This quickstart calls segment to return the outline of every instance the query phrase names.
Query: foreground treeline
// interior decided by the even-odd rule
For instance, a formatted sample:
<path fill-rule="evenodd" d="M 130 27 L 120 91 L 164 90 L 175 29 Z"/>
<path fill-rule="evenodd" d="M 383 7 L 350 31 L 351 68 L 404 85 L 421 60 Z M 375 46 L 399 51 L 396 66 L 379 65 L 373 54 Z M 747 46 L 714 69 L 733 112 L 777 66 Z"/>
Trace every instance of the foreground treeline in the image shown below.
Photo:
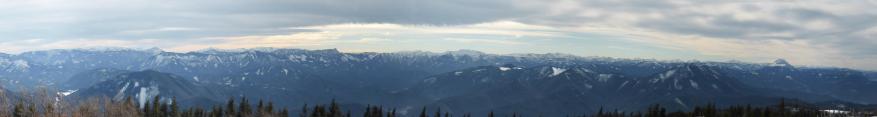
<path fill-rule="evenodd" d="M 130 97 L 116 100 L 104 97 L 95 97 L 74 103 L 67 103 L 58 95 L 51 95 L 45 90 L 41 90 L 37 93 L 8 96 L 0 90 L 0 117 L 355 117 L 456 117 L 473 117 L 471 113 L 454 113 L 444 112 L 438 109 L 430 111 L 425 107 L 418 113 L 410 113 L 406 115 L 399 115 L 394 108 L 388 108 L 370 105 L 365 108 L 365 112 L 357 113 L 351 113 L 350 108 L 345 109 L 334 101 L 326 105 L 304 105 L 295 115 L 291 115 L 287 108 L 277 108 L 273 103 L 260 100 L 253 102 L 246 98 L 234 99 L 229 99 L 225 104 L 206 107 L 196 106 L 183 108 L 178 104 L 175 98 L 163 99 L 156 96 L 152 100 L 141 105 Z M 875 116 L 875 110 L 847 110 L 823 109 L 810 106 L 803 106 L 796 104 L 786 104 L 784 100 L 773 106 L 758 107 L 748 106 L 733 106 L 720 108 L 713 104 L 698 106 L 688 111 L 678 111 L 670 112 L 660 105 L 654 105 L 642 112 L 625 112 L 600 108 L 596 113 L 581 115 L 567 115 L 574 117 L 836 117 L 859 116 L 866 117 Z M 527 112 L 503 113 L 488 112 L 490 113 L 474 116 L 501 117 L 520 117 L 520 113 L 529 113 Z"/>
<path fill-rule="evenodd" d="M 732 106 L 720 108 L 714 104 L 708 104 L 694 107 L 688 111 L 676 111 L 670 112 L 665 108 L 660 105 L 652 105 L 647 110 L 640 112 L 623 112 L 616 110 L 609 111 L 602 108 L 595 113 L 591 114 L 577 115 L 569 115 L 566 117 L 868 117 L 877 116 L 877 110 L 857 110 L 825 108 L 821 108 L 813 106 L 803 105 L 798 103 L 788 104 L 783 99 L 773 106 L 767 106 L 755 107 L 750 105 L 740 106 Z M 300 117 L 397 117 L 473 117 L 472 113 L 451 113 L 437 109 L 434 111 L 430 111 L 424 106 L 419 114 L 409 113 L 409 115 L 398 115 L 396 109 L 387 108 L 380 106 L 367 106 L 365 112 L 358 115 L 349 111 L 344 112 L 334 100 L 327 106 L 321 105 L 309 106 L 305 105 L 301 110 L 297 116 Z M 522 117 L 520 113 L 526 113 L 528 112 L 498 113 L 490 112 L 483 115 L 475 115 L 482 117 Z"/>
<path fill-rule="evenodd" d="M 230 99 L 226 105 L 216 105 L 209 108 L 194 106 L 186 108 L 182 108 L 176 100 L 176 98 L 164 99 L 157 96 L 150 101 L 141 105 L 134 101 L 132 97 L 128 97 L 122 100 L 115 100 L 105 97 L 93 97 L 74 103 L 68 103 L 61 98 L 60 94 L 52 95 L 46 90 L 40 90 L 35 93 L 23 93 L 16 95 L 8 95 L 0 89 L 0 117 L 288 117 L 289 113 L 286 108 L 277 109 L 272 102 L 265 102 L 261 100 L 253 104 L 246 98 L 240 98 L 236 104 L 234 99 Z"/>
<path fill-rule="evenodd" d="M 689 111 L 679 111 L 669 112 L 660 105 L 652 105 L 644 112 L 630 112 L 606 111 L 601 108 L 596 114 L 590 115 L 580 115 L 576 117 L 868 117 L 877 116 L 877 110 L 837 110 L 833 109 L 803 106 L 797 104 L 787 105 L 782 99 L 776 106 L 754 107 L 750 105 L 740 106 L 732 106 L 719 109 L 715 104 L 709 104 L 695 107 Z"/>

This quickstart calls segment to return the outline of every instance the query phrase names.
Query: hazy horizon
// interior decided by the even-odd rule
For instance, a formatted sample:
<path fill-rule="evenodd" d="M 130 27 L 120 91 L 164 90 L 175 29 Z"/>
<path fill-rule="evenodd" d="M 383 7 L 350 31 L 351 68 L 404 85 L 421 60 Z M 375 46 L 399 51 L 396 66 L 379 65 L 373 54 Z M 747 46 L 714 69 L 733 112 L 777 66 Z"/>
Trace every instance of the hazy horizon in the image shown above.
<path fill-rule="evenodd" d="M 481 52 L 485 54 L 502 55 L 531 54 L 557 54 L 570 55 L 580 57 L 607 57 L 617 59 L 626 59 L 649 60 L 653 60 L 663 62 L 717 62 L 728 63 L 739 62 L 757 64 L 769 64 L 775 62 L 775 60 L 781 59 L 785 60 L 785 58 L 778 58 L 767 61 L 743 61 L 734 59 L 724 60 L 702 60 L 693 58 L 689 59 L 662 59 L 654 58 L 632 57 L 629 58 L 625 57 L 616 57 L 592 55 L 581 55 L 566 53 L 555 52 L 539 53 L 494 53 L 476 50 L 468 49 L 446 50 L 410 50 L 388 51 L 348 51 L 336 48 L 309 49 L 299 48 L 293 48 L 289 47 L 285 48 L 275 47 L 264 47 L 242 48 L 214 48 L 210 47 L 196 50 L 184 51 L 170 51 L 162 48 L 156 47 L 135 48 L 123 47 L 104 46 L 100 47 L 72 48 L 62 48 L 26 51 L 15 53 L 4 53 L 16 55 L 23 53 L 40 51 L 63 50 L 103 50 L 126 49 L 145 51 L 151 49 L 159 49 L 165 52 L 184 53 L 206 51 L 213 49 L 224 51 L 254 50 L 265 49 L 290 49 L 313 50 L 324 50 L 335 49 L 342 53 L 367 53 L 371 52 L 380 53 L 388 53 L 411 52 L 426 52 L 438 54 L 457 51 L 466 51 L 468 50 Z M 827 68 L 845 68 L 847 67 L 835 66 L 826 66 L 802 64 L 795 63 L 795 61 L 790 61 L 791 64 L 797 67 Z M 877 71 L 877 69 L 858 69 L 856 70 Z M 850 69 L 857 69 L 855 68 L 847 68 Z"/>

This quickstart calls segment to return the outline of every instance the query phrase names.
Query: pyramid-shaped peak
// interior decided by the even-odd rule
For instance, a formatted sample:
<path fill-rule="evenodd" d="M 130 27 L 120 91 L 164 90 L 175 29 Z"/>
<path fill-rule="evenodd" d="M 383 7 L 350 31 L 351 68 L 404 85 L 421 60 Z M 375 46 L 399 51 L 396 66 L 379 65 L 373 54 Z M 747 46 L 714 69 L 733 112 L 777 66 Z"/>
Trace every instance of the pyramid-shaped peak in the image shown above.
<path fill-rule="evenodd" d="M 459 49 L 461 50 L 451 51 L 447 51 L 446 53 L 454 55 L 471 55 L 469 56 L 476 55 L 482 55 L 487 53 L 485 53 L 480 51 L 467 49 Z"/>
<path fill-rule="evenodd" d="M 786 60 L 781 58 L 776 60 L 770 65 L 773 66 L 778 66 L 789 67 L 793 66 Z"/>
<path fill-rule="evenodd" d="M 776 60 L 773 62 L 776 64 L 790 64 L 784 59 L 781 58 Z"/>

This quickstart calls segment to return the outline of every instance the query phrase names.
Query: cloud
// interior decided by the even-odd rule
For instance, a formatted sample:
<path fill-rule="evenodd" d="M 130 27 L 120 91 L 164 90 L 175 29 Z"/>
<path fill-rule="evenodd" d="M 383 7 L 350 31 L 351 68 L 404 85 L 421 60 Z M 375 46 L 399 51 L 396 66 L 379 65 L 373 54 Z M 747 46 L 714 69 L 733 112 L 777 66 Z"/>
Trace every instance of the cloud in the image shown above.
<path fill-rule="evenodd" d="M 656 50 L 642 52 L 676 53 L 670 58 L 685 58 L 719 60 L 738 59 L 756 62 L 777 58 L 785 58 L 801 64 L 851 67 L 865 69 L 877 69 L 871 62 L 877 59 L 877 18 L 877 1 L 872 0 L 852 1 L 809 0 L 737 1 L 665 1 L 643 0 L 617 1 L 595 0 L 452 0 L 433 1 L 413 0 L 285 0 L 217 1 L 200 0 L 168 1 L 131 0 L 125 1 L 103 0 L 70 1 L 50 0 L 33 0 L 29 1 L 8 1 L 0 5 L 0 35 L 0 45 L 5 44 L 4 51 L 23 51 L 44 48 L 65 48 L 64 44 L 140 46 L 131 43 L 140 43 L 179 50 L 195 50 L 206 47 L 226 47 L 231 48 L 252 47 L 347 48 L 353 50 L 376 50 L 370 48 L 447 50 L 451 48 L 480 49 L 486 51 L 506 52 L 494 48 L 512 48 L 526 45 L 530 50 L 520 49 L 516 52 L 579 52 L 573 54 L 614 56 L 600 51 L 609 47 L 627 50 Z M 569 48 L 584 48 L 586 52 L 568 51 Z M 630 54 L 633 55 L 650 55 L 651 53 Z M 470 46 L 453 45 L 462 43 Z M 579 45 L 590 45 L 585 48 Z"/>
<path fill-rule="evenodd" d="M 567 27 L 567 31 L 599 33 L 626 37 L 631 40 L 680 51 L 695 51 L 705 56 L 693 56 L 689 58 L 709 58 L 740 59 L 750 61 L 767 61 L 768 59 L 785 58 L 795 61 L 800 64 L 832 66 L 844 66 L 865 69 L 876 69 L 869 61 L 877 60 L 877 42 L 869 29 L 876 26 L 877 11 L 865 10 L 877 6 L 874 1 L 839 2 L 831 1 L 807 0 L 809 1 L 736 1 L 732 2 L 718 1 L 570 1 L 550 3 L 544 5 L 561 7 L 562 12 L 548 12 L 538 18 L 528 18 L 520 21 L 527 24 L 540 25 L 548 25 L 552 27 Z"/>
<path fill-rule="evenodd" d="M 248 36 L 220 37 L 213 37 L 200 39 L 196 39 L 196 42 L 186 44 L 172 47 L 168 47 L 170 51 L 192 51 L 207 48 L 222 48 L 227 49 L 246 48 L 269 47 L 291 48 L 298 47 L 318 46 L 333 45 L 332 41 L 336 40 L 343 35 L 342 33 L 330 32 L 302 32 L 283 35 L 270 35 Z"/>
<path fill-rule="evenodd" d="M 564 34 L 556 32 L 560 30 L 553 28 L 544 26 L 523 24 L 522 23 L 507 21 L 497 21 L 493 22 L 489 22 L 465 25 L 440 26 L 434 25 L 409 25 L 397 24 L 375 23 L 358 24 L 354 23 L 337 24 L 317 26 L 297 27 L 291 27 L 286 29 L 314 30 L 329 31 L 351 33 L 361 34 L 364 33 L 371 33 L 384 31 L 384 32 L 407 33 L 433 34 L 446 34 L 469 35 L 492 35 L 521 36 L 548 37 L 555 37 L 564 36 Z"/>
<path fill-rule="evenodd" d="M 395 46 L 414 44 L 413 47 L 419 47 L 415 44 L 431 43 L 436 44 L 448 44 L 446 48 L 460 47 L 449 44 L 463 44 L 483 46 L 504 45 L 519 45 L 524 43 L 519 41 L 551 39 L 570 36 L 557 29 L 544 26 L 530 25 L 508 21 L 498 21 L 466 25 L 443 26 L 427 25 L 414 25 L 375 23 L 358 24 L 352 23 L 312 26 L 283 28 L 289 30 L 309 30 L 304 32 L 296 32 L 289 34 L 274 34 L 239 36 L 228 36 L 201 38 L 169 49 L 175 51 L 185 51 L 198 50 L 204 48 L 224 48 L 228 49 L 235 48 L 272 47 L 315 48 L 344 48 L 352 46 L 364 46 L 376 48 L 391 48 Z M 416 49 L 431 49 L 429 48 L 416 48 L 404 47 L 409 50 Z M 348 48 L 352 50 L 368 50 L 360 48 Z"/>
<path fill-rule="evenodd" d="M 186 32 L 202 30 L 202 29 L 197 28 L 183 27 L 163 27 L 161 28 L 149 29 L 135 30 L 123 31 L 119 33 L 126 34 L 133 34 L 137 35 L 148 34 L 162 33 L 171 32 Z"/>
<path fill-rule="evenodd" d="M 510 45 L 519 45 L 524 43 L 514 41 L 502 40 L 481 39 L 474 39 L 456 38 L 447 38 L 443 40 L 445 40 L 458 42 L 463 43 L 472 44 L 470 43 L 485 44 L 493 44 Z"/>
<path fill-rule="evenodd" d="M 364 44 L 373 43 L 378 43 L 383 42 L 392 41 L 391 39 L 381 38 L 370 38 L 366 37 L 368 38 L 363 38 L 359 40 L 354 41 L 354 43 L 360 43 Z"/>
<path fill-rule="evenodd" d="M 471 1 L 467 0 L 426 1 L 414 0 L 371 0 L 359 1 L 337 0 L 271 0 L 237 1 L 194 0 L 182 1 L 162 1 L 140 0 L 121 1 L 105 0 L 69 1 L 57 0 L 34 0 L 32 1 L 7 1 L 0 5 L 0 20 L 0 24 L 8 27 L 0 27 L 0 32 L 7 34 L 2 40 L 33 38 L 55 39 L 60 38 L 113 38 L 136 39 L 146 36 L 151 37 L 177 37 L 181 35 L 189 37 L 230 36 L 232 32 L 238 35 L 265 34 L 280 34 L 288 32 L 273 29 L 284 27 L 311 26 L 346 23 L 382 23 L 405 24 L 454 25 L 461 25 L 494 21 L 522 16 L 531 12 L 515 8 L 514 3 L 502 0 Z M 169 27 L 182 27 L 202 29 L 211 29 L 208 33 L 185 34 L 172 33 L 143 35 L 129 35 L 119 32 L 140 32 Z"/>

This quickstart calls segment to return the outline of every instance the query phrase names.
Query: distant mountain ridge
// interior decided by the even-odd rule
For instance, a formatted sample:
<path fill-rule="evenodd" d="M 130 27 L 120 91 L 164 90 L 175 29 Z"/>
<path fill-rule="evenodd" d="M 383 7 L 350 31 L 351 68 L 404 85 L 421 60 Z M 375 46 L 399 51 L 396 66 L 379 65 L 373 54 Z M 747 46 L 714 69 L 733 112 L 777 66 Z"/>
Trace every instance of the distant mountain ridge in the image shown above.
<path fill-rule="evenodd" d="M 166 96 L 213 101 L 242 96 L 266 99 L 282 99 L 287 101 L 276 101 L 279 105 L 297 107 L 310 102 L 327 102 L 334 99 L 342 103 L 353 105 L 376 104 L 409 109 L 427 105 L 443 107 L 447 110 L 539 110 L 528 105 L 552 107 L 542 111 L 556 113 L 573 112 L 577 110 L 595 110 L 600 106 L 630 110 L 641 109 L 651 103 L 659 103 L 679 109 L 710 102 L 702 95 L 709 95 L 716 99 L 735 100 L 716 102 L 722 104 L 767 103 L 782 98 L 794 98 L 812 102 L 827 101 L 841 101 L 862 104 L 877 104 L 877 94 L 867 93 L 876 89 L 874 72 L 840 68 L 820 68 L 793 66 L 790 62 L 782 59 L 769 63 L 670 61 L 600 57 L 583 57 L 564 54 L 522 54 L 498 55 L 469 50 L 441 52 L 343 53 L 335 49 L 317 50 L 267 48 L 229 50 L 209 49 L 184 53 L 164 52 L 159 49 L 118 49 L 83 49 L 36 51 L 12 55 L 0 53 L 0 83 L 9 88 L 21 86 L 44 86 L 57 87 L 59 91 L 76 90 L 72 96 L 95 96 L 102 95 L 113 97 L 129 82 L 144 83 L 142 78 L 161 79 L 156 84 L 173 83 L 190 84 L 197 87 L 171 85 L 159 92 L 184 92 L 189 89 L 209 89 L 217 92 L 209 94 L 188 95 L 171 93 Z M 136 96 L 144 84 L 140 88 L 125 89 L 123 96 Z M 119 77 L 126 75 L 142 77 L 137 79 Z M 104 89 L 94 86 L 113 87 Z"/>

